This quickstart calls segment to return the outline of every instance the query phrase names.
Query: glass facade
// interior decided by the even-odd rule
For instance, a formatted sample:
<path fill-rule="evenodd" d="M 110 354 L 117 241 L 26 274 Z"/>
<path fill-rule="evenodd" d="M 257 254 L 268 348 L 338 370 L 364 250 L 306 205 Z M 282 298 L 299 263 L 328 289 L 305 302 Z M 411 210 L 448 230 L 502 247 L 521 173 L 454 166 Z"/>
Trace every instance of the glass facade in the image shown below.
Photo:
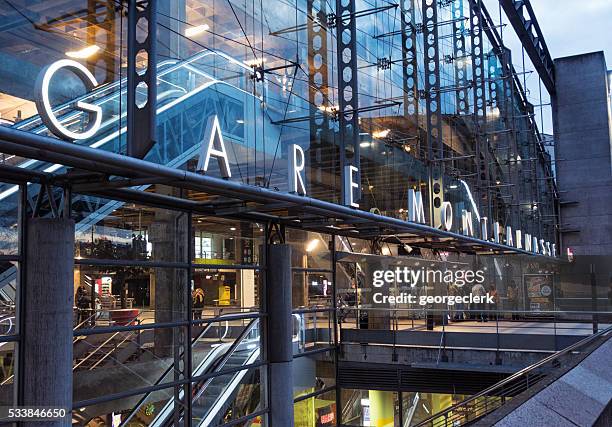
<path fill-rule="evenodd" d="M 485 9 L 461 0 L 436 5 L 436 23 L 428 16 L 433 2 L 404 1 L 400 6 L 367 1 L 348 2 L 356 13 L 333 23 L 334 6 L 319 1 L 241 2 L 207 2 L 179 0 L 159 4 L 157 16 L 157 58 L 149 58 L 145 48 L 136 55 L 136 71 L 143 74 L 149 65 L 157 69 L 157 142 L 145 159 L 176 168 L 195 169 L 209 117 L 218 116 L 233 181 L 288 192 L 288 149 L 295 143 L 304 151 L 306 193 L 312 197 L 342 204 L 344 165 L 357 165 L 355 198 L 361 209 L 404 219 L 409 188 L 423 191 L 427 223 L 437 227 L 440 204 L 445 201 L 458 203 L 453 212 L 459 225 L 463 208 L 472 211 L 475 228 L 481 216 L 555 243 L 555 192 L 549 162 L 520 82 L 512 68 L 510 53 L 496 39 L 494 29 L 478 30 L 490 18 Z M 1 88 L 3 125 L 38 134 L 65 138 L 68 133 L 82 134 L 100 120 L 94 135 L 74 142 L 117 153 L 127 153 L 127 104 L 128 42 L 126 11 L 105 2 L 65 1 L 53 6 L 53 13 L 35 6 L 3 7 L 4 19 L 12 25 L 4 34 L 2 72 L 10 83 Z M 63 134 L 54 129 L 40 116 L 42 89 L 32 83 L 59 60 L 79 61 L 97 82 L 91 89 L 72 68 L 60 68 L 51 78 L 45 91 Z M 55 172 L 61 166 L 32 160 L 27 168 Z M 148 28 L 142 20 L 137 24 L 136 39 L 145 42 Z M 95 106 L 99 113 L 73 108 L 75 101 Z M 135 98 L 138 105 L 145 103 L 146 90 L 139 88 Z M 216 161 L 212 161 L 208 175 L 222 176 Z M 14 157 L 4 161 L 24 167 L 26 160 Z M 11 38 L 20 38 L 20 49 L 15 48 Z M 355 110 L 354 114 L 339 111 L 340 106 Z M 347 27 L 340 38 L 336 27 Z"/>

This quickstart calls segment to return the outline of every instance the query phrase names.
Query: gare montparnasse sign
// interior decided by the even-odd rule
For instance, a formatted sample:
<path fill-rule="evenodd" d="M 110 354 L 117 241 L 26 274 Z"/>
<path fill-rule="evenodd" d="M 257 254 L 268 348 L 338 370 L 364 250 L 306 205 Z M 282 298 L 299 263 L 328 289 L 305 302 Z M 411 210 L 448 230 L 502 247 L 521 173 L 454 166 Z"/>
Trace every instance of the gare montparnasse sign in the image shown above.
<path fill-rule="evenodd" d="M 53 134 L 65 140 L 77 140 L 91 138 L 101 128 L 102 110 L 99 106 L 81 101 L 76 102 L 74 108 L 87 113 L 94 117 L 83 132 L 74 132 L 65 127 L 56 117 L 50 102 L 49 91 L 51 79 L 55 73 L 64 68 L 71 70 L 84 84 L 88 92 L 99 86 L 94 76 L 84 65 L 72 60 L 62 59 L 48 66 L 41 72 L 36 84 L 37 95 L 36 106 L 42 121 Z M 506 226 L 504 232 L 499 221 L 494 222 L 490 233 L 488 218 L 480 217 L 480 239 L 487 241 L 491 240 L 495 243 L 537 254 L 553 257 L 557 256 L 556 245 L 544 240 L 518 230 L 513 231 L 510 226 Z M 197 170 L 203 173 L 207 172 L 212 158 L 216 159 L 222 178 L 231 178 L 231 168 L 217 115 L 208 118 L 205 134 L 202 144 L 202 150 L 198 163 Z M 306 190 L 304 174 L 305 168 L 305 156 L 303 148 L 296 144 L 290 144 L 288 151 L 288 187 L 290 192 L 306 197 Z M 359 169 L 352 165 L 345 165 L 344 170 L 343 190 L 344 198 L 344 205 L 357 209 L 359 205 L 354 199 L 354 191 L 359 188 L 358 179 Z M 407 221 L 423 224 L 427 224 L 421 191 L 408 190 Z M 453 231 L 453 206 L 448 202 L 442 202 L 439 221 L 441 230 Z M 460 231 L 464 236 L 475 237 L 471 211 L 462 208 L 461 216 L 462 222 Z"/>

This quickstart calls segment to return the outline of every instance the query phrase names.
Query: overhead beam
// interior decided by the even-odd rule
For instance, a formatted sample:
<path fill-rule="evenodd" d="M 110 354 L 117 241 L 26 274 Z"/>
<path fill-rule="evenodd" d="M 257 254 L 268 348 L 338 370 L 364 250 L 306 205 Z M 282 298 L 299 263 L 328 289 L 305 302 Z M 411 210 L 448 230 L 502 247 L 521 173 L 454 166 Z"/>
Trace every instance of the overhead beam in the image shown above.
<path fill-rule="evenodd" d="M 552 95 L 555 93 L 554 68 L 554 64 L 545 42 L 545 40 L 529 0 L 499 0 L 501 5 L 533 64 L 548 92 Z"/>

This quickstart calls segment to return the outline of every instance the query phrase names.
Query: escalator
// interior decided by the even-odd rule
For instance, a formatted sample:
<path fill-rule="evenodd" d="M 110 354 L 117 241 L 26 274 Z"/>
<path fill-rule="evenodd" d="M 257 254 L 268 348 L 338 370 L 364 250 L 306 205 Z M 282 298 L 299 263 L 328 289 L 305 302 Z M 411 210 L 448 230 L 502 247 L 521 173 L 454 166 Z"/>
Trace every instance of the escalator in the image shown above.
<path fill-rule="evenodd" d="M 207 378 L 194 385 L 192 400 L 192 424 L 206 426 L 219 424 L 228 410 L 245 379 L 252 381 L 256 378 L 248 378 L 251 374 L 248 369 L 239 371 L 240 367 L 247 366 L 257 361 L 260 355 L 259 322 L 256 318 L 246 328 L 233 344 L 223 344 L 213 349 L 198 365 L 193 372 L 194 377 L 203 376 Z M 166 427 L 173 424 L 174 400 L 169 400 L 149 425 L 153 427 Z M 209 378 L 208 376 L 218 372 L 231 370 L 228 374 Z M 131 418 L 131 414 L 121 424 L 126 426 Z M 182 391 L 178 398 L 183 399 Z M 259 401 L 254 403 L 259 406 Z"/>
<path fill-rule="evenodd" d="M 158 142 L 146 156 L 146 160 L 179 169 L 199 154 L 209 116 L 218 115 L 231 163 L 239 165 L 249 163 L 249 149 L 257 148 L 258 161 L 269 162 L 277 155 L 276 148 L 280 130 L 269 117 L 271 107 L 261 108 L 265 84 L 251 80 L 252 68 L 221 52 L 205 50 L 183 61 L 163 61 L 158 66 L 158 102 L 157 106 Z M 125 152 L 126 140 L 126 100 L 127 78 L 99 87 L 87 94 L 54 108 L 58 120 L 72 131 L 81 131 L 88 127 L 88 114 L 73 108 L 75 102 L 81 101 L 100 106 L 103 118 L 100 129 L 94 136 L 74 143 L 112 152 Z M 87 235 L 94 226 L 125 203 L 86 195 L 74 195 L 72 202 L 73 212 L 77 212 L 76 223 L 76 235 Z M 18 201 L 18 186 L 0 182 L 0 218 L 4 219 L 0 225 L 0 230 L 16 228 Z M 17 269 L 12 263 L 0 266 L 0 300 L 11 303 L 15 300 Z M 58 172 L 67 170 L 63 165 L 6 155 L 4 164 L 34 171 Z M 12 126 L 16 129 L 47 136 L 52 136 L 38 115 Z M 32 206 L 38 192 L 38 184 L 30 184 L 28 194 Z M 59 188 L 54 196 L 56 206 L 62 206 Z M 141 185 L 131 189 L 145 191 L 150 185 Z M 45 194 L 42 199 L 49 200 Z"/>

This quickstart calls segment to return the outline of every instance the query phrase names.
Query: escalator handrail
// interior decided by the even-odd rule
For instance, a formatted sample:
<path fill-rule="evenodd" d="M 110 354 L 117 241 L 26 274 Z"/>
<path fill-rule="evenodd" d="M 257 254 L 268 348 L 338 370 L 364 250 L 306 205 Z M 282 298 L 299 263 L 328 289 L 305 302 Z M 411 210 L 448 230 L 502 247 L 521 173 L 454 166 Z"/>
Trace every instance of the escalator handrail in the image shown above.
<path fill-rule="evenodd" d="M 206 370 L 203 375 L 207 375 L 219 369 L 217 368 L 224 366 L 227 361 L 231 356 L 237 347 L 253 329 L 257 325 L 259 324 L 259 318 L 253 318 L 247 326 L 219 359 L 209 367 Z M 201 391 L 194 396 L 191 397 L 193 403 L 196 399 L 200 396 L 202 391 L 206 389 L 207 385 L 216 377 L 212 377 L 205 380 L 204 383 L 200 389 Z M 161 420 L 161 425 L 166 425 L 165 420 Z M 121 426 L 124 426 L 123 422 Z M 183 412 L 181 410 L 181 415 Z"/>
<path fill-rule="evenodd" d="M 211 424 L 205 424 L 206 420 L 213 421 L 209 418 L 218 414 L 222 407 L 223 406 L 215 408 L 220 401 L 227 401 L 235 391 L 236 387 L 240 385 L 242 378 L 249 372 L 245 372 L 245 369 L 235 372 L 224 389 L 215 401 L 213 405 L 206 413 L 204 417 L 197 427 L 210 425 Z M 260 348 L 256 348 L 244 362 L 243 366 L 251 365 L 259 356 L 260 352 Z"/>
<path fill-rule="evenodd" d="M 148 393 L 143 396 L 130 412 L 124 421 L 123 420 L 121 426 L 125 425 L 137 412 L 144 403 L 151 393 Z M 212 328 L 213 324 L 218 322 L 209 322 L 206 326 L 192 341 L 191 345 L 192 349 L 198 341 Z M 164 377 L 175 368 L 171 364 L 155 382 L 153 385 L 157 385 L 160 384 Z M 184 351 L 180 356 L 180 357 L 184 356 Z"/>
<path fill-rule="evenodd" d="M 206 373 L 210 373 L 218 370 L 224 366 L 235 350 L 242 342 L 249 333 L 253 330 L 255 326 L 259 324 L 259 318 L 252 319 L 247 326 L 237 338 L 230 346 L 224 356 L 221 358 L 208 369 Z"/>

